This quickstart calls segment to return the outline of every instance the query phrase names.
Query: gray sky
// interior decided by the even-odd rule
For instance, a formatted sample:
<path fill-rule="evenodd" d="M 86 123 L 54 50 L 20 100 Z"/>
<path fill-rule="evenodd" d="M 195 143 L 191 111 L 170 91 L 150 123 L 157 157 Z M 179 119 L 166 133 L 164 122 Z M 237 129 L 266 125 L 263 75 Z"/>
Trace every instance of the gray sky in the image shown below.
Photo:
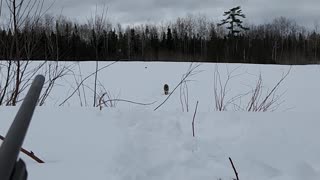
<path fill-rule="evenodd" d="M 100 8 L 105 4 L 108 9 L 108 17 L 114 22 L 124 24 L 136 24 L 148 22 L 153 23 L 159 23 L 185 16 L 188 14 L 203 14 L 217 22 L 222 18 L 223 12 L 235 6 L 240 5 L 247 16 L 247 23 L 256 23 L 254 24 L 269 22 L 275 17 L 284 16 L 296 20 L 299 24 L 311 27 L 313 27 L 317 19 L 320 18 L 320 0 L 107 0 L 103 1 L 99 0 L 57 0 L 49 12 L 52 14 L 62 14 L 67 17 L 81 21 L 79 22 L 85 21 L 94 14 L 97 4 Z M 54 0 L 46 0 L 48 4 Z"/>

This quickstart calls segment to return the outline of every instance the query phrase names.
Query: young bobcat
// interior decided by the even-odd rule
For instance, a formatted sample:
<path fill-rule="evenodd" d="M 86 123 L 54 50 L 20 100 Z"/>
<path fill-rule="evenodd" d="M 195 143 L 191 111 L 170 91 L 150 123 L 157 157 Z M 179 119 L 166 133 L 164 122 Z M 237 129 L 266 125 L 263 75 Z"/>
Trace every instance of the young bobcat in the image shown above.
<path fill-rule="evenodd" d="M 169 88 L 168 84 L 165 84 L 164 87 L 164 94 L 167 95 L 169 94 Z"/>

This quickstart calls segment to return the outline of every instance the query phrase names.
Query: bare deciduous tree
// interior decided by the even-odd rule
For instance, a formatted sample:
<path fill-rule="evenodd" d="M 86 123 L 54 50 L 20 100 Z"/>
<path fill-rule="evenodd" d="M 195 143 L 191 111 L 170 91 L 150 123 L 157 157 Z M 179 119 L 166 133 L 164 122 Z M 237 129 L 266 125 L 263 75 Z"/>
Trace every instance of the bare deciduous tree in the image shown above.
<path fill-rule="evenodd" d="M 28 67 L 30 63 L 27 61 L 23 62 L 21 58 L 22 53 L 24 48 L 29 56 L 32 52 L 35 43 L 32 38 L 30 39 L 26 39 L 27 44 L 25 46 L 20 43 L 22 37 L 21 32 L 24 24 L 27 29 L 32 31 L 38 23 L 40 19 L 47 10 L 43 10 L 44 0 L 6 0 L 5 2 L 9 11 L 9 30 L 12 30 L 13 35 L 10 48 L 8 54 L 9 54 L 8 67 L 7 71 L 13 71 L 13 73 L 8 72 L 7 74 L 5 86 L 6 88 L 10 88 L 9 84 L 13 84 L 12 89 L 8 91 L 8 89 L 4 90 L 5 94 L 2 94 L 1 99 L 1 103 L 3 103 L 4 97 L 6 94 L 10 92 L 10 96 L 7 101 L 5 105 L 11 105 L 15 106 L 17 104 L 19 95 L 23 90 L 24 87 L 20 85 L 25 81 L 24 77 L 27 71 Z M 11 80 L 14 79 L 14 82 Z M 2 6 L 2 0 L 1 3 Z"/>
<path fill-rule="evenodd" d="M 222 80 L 217 64 L 214 73 L 214 87 L 215 109 L 217 111 L 227 111 L 230 105 L 233 105 L 235 110 L 238 110 L 252 112 L 260 112 L 273 111 L 277 110 L 279 106 L 283 103 L 282 98 L 285 93 L 277 93 L 280 86 L 289 74 L 291 70 L 291 68 L 284 74 L 282 76 L 278 82 L 267 92 L 263 86 L 263 81 L 261 73 L 256 82 L 255 86 L 248 92 L 243 93 L 239 93 L 236 95 L 230 98 L 228 94 L 230 81 L 235 77 L 239 76 L 242 74 L 235 75 L 234 73 L 239 67 L 234 69 L 230 72 L 227 67 L 227 74 L 225 82 Z M 237 100 L 241 100 L 243 98 L 248 99 L 247 103 L 242 104 L 241 103 L 236 103 Z"/>
<path fill-rule="evenodd" d="M 69 74 L 69 73 L 72 68 L 73 64 L 66 65 L 64 64 L 61 65 L 61 62 L 56 61 L 54 62 L 48 62 L 47 67 L 45 74 L 46 77 L 47 75 L 47 80 L 45 84 L 45 89 L 44 89 L 42 94 L 39 99 L 39 106 L 45 105 L 44 104 L 45 102 L 51 93 L 53 89 L 56 84 L 56 81 L 60 79 Z"/>
<path fill-rule="evenodd" d="M 214 74 L 214 90 L 215 106 L 215 110 L 218 111 L 226 111 L 228 106 L 231 104 L 233 104 L 234 101 L 243 96 L 243 94 L 238 95 L 234 97 L 228 99 L 227 95 L 229 91 L 229 87 L 228 87 L 231 80 L 238 75 L 235 75 L 234 73 L 240 66 L 229 71 L 228 67 L 226 67 L 227 72 L 227 76 L 225 81 L 222 80 L 218 65 L 215 65 Z"/>

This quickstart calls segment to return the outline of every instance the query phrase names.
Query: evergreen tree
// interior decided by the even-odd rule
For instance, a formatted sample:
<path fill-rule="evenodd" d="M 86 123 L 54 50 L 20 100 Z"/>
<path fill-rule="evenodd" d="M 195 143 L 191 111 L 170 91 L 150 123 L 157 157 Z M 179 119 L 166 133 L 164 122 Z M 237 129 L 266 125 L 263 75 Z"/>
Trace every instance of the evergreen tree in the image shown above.
<path fill-rule="evenodd" d="M 228 11 L 224 12 L 224 15 L 222 16 L 227 16 L 226 18 L 221 21 L 222 22 L 218 24 L 218 26 L 222 26 L 223 25 L 228 24 L 230 25 L 226 28 L 229 30 L 231 36 L 234 36 L 240 33 L 242 29 L 243 30 L 249 30 L 249 28 L 245 27 L 241 24 L 244 22 L 239 19 L 240 18 L 245 18 L 247 17 L 243 14 L 240 6 L 239 6 L 232 8 Z"/>
<path fill-rule="evenodd" d="M 173 50 L 173 38 L 172 33 L 170 28 L 168 26 L 167 33 L 166 46 L 169 51 Z"/>

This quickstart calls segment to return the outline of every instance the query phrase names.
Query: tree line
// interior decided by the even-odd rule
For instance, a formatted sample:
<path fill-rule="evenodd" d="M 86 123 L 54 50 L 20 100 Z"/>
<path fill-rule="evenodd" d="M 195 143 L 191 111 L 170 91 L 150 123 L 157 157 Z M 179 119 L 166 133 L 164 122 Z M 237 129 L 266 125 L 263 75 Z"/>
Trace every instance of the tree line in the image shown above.
<path fill-rule="evenodd" d="M 54 17 L 47 14 L 37 20 L 27 19 L 19 27 L 14 29 L 9 26 L 1 26 L 0 31 L 0 60 L 48 60 L 71 61 L 98 60 L 104 61 L 111 60 L 125 60 L 162 61 L 190 61 L 213 62 L 249 63 L 270 64 L 303 64 L 318 63 L 320 59 L 318 54 L 320 50 L 320 36 L 317 25 L 313 30 L 308 30 L 304 27 L 298 25 L 295 21 L 282 17 L 276 18 L 272 22 L 258 25 L 245 25 L 249 28 L 235 36 L 230 36 L 225 28 L 212 21 L 205 16 L 195 16 L 191 15 L 162 24 L 144 24 L 124 27 L 120 24 L 113 24 L 102 16 L 97 16 L 90 19 L 85 23 L 77 23 L 62 16 Z"/>

